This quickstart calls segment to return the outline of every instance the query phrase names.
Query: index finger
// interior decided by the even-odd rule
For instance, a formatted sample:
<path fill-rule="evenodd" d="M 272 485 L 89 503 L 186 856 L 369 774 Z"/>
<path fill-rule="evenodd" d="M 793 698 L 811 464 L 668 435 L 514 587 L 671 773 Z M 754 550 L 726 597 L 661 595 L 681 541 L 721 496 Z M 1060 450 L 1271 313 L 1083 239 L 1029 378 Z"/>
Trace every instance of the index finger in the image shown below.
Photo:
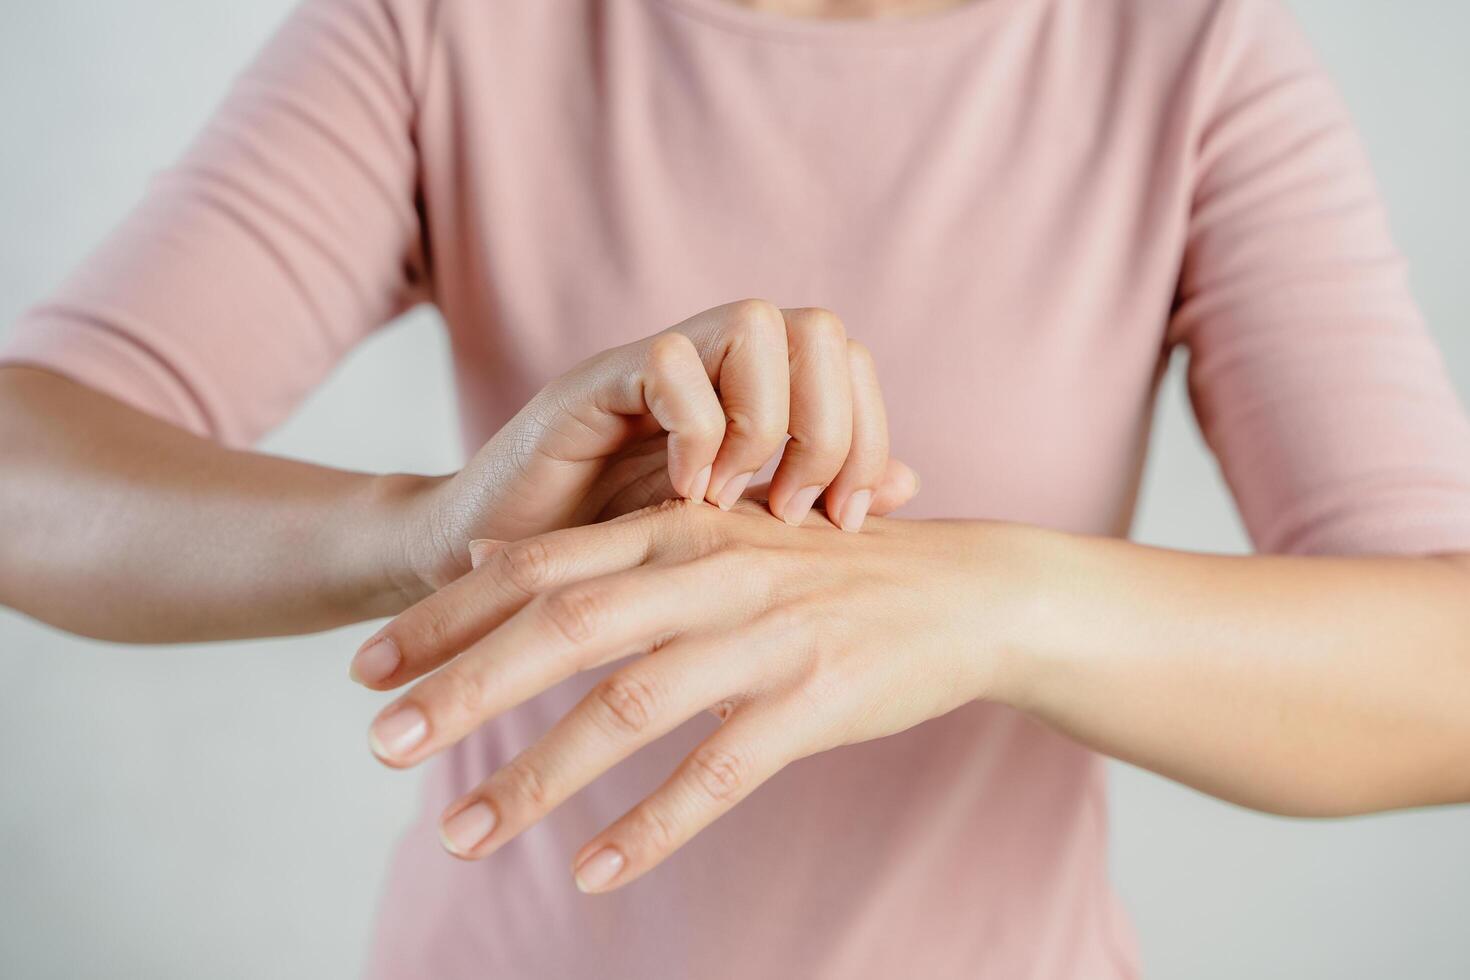
<path fill-rule="evenodd" d="M 509 618 L 536 595 L 569 582 L 599 576 L 641 564 L 648 557 L 653 530 L 645 515 L 633 514 L 597 525 L 559 530 L 523 540 L 500 544 L 478 567 L 402 612 L 361 645 L 352 662 L 351 677 L 375 690 L 388 690 L 402 685 L 442 665 Z"/>
<path fill-rule="evenodd" d="M 456 742 L 488 720 L 511 709 L 577 673 L 633 654 L 649 652 L 684 633 L 700 600 L 716 607 L 701 618 L 708 625 L 724 625 L 741 615 L 739 604 L 715 600 L 728 569 L 705 561 L 675 566 L 648 566 L 565 586 L 537 597 L 439 671 L 425 678 L 381 714 L 371 727 L 373 753 L 392 766 L 409 766 Z"/>
<path fill-rule="evenodd" d="M 723 440 L 714 461 L 706 499 L 728 510 L 752 476 L 778 451 L 788 431 L 791 400 L 787 327 L 783 311 L 763 300 L 745 300 L 712 309 L 672 328 L 689 336 L 699 350 L 708 374 L 718 393 L 726 423 Z"/>

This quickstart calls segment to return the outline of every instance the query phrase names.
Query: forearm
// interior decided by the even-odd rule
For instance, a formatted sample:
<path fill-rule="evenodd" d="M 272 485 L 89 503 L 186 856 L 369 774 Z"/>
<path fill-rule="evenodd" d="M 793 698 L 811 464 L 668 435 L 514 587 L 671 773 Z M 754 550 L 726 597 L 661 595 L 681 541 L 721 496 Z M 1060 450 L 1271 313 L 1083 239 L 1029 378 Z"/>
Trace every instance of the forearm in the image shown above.
<path fill-rule="evenodd" d="M 1328 558 L 1207 556 L 1142 547 L 1121 541 L 1060 536 L 1049 537 L 1042 585 L 1027 614 L 1027 629 L 1009 666 L 1008 700 L 1089 746 L 1236 803 L 1268 811 L 1301 815 L 1331 815 L 1470 800 L 1470 572 L 1463 563 L 1439 558 Z"/>
<path fill-rule="evenodd" d="M 44 372 L 9 367 L 0 373 L 0 603 L 75 633 L 130 642 L 192 641 L 307 632 L 397 611 L 417 595 L 403 552 L 404 525 L 428 481 L 415 477 L 377 477 L 228 449 L 140 413 L 104 396 Z"/>

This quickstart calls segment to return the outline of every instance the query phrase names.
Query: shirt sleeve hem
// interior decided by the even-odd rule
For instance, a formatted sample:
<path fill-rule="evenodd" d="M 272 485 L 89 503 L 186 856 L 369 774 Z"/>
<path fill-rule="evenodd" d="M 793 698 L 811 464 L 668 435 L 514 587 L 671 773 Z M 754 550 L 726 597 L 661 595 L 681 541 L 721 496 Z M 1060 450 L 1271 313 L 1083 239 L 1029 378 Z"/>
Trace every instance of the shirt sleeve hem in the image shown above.
<path fill-rule="evenodd" d="M 51 312 L 33 315 L 22 320 L 0 351 L 0 365 L 33 367 L 46 370 L 110 396 L 152 416 L 208 438 L 219 438 L 219 427 L 184 380 L 164 360 L 141 341 L 108 324 L 100 324 L 87 317 Z"/>

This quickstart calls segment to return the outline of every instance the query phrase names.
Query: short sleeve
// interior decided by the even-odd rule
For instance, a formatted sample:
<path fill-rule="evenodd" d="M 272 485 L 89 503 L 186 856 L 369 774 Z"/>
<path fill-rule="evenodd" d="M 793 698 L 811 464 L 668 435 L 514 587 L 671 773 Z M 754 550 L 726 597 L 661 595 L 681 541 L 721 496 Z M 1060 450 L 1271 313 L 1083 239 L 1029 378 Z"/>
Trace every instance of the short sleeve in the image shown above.
<path fill-rule="evenodd" d="M 418 167 L 413 138 L 414 105 L 402 34 L 383 0 L 304 0 L 235 83 L 213 117 L 179 162 L 156 176 L 133 211 L 55 292 L 20 318 L 0 360 L 51 369 L 189 429 L 231 444 L 251 443 L 287 415 L 356 342 L 429 294 L 417 195 Z"/>
<path fill-rule="evenodd" d="M 1405 264 L 1395 247 L 1369 163 L 1343 102 L 1279 0 L 1226 0 L 1206 49 L 1192 213 L 1169 341 L 1189 349 L 1188 391 L 1204 437 L 1216 455 L 1255 546 L 1262 551 L 1298 553 L 1422 553 L 1470 549 L 1470 424 L 1409 291 Z"/>

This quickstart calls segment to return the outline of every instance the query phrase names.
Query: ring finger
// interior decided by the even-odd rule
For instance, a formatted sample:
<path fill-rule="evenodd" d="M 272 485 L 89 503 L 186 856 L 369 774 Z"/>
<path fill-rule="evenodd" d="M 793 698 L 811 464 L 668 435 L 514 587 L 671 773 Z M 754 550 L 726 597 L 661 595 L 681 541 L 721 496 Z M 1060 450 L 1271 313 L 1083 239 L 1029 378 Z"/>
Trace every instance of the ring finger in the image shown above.
<path fill-rule="evenodd" d="M 712 705 L 749 690 L 760 676 L 754 646 L 769 646 L 772 640 L 747 632 L 702 639 L 680 640 L 607 676 L 543 736 L 447 811 L 441 823 L 441 838 L 447 850 L 463 859 L 483 858 L 534 823 L 613 766 Z"/>
<path fill-rule="evenodd" d="M 809 704 L 782 699 L 756 701 L 736 709 L 722 726 L 694 749 L 659 788 L 584 846 L 573 861 L 574 877 L 580 891 L 598 893 L 627 884 L 656 866 L 790 762 L 807 753 L 801 751 L 813 722 Z"/>

